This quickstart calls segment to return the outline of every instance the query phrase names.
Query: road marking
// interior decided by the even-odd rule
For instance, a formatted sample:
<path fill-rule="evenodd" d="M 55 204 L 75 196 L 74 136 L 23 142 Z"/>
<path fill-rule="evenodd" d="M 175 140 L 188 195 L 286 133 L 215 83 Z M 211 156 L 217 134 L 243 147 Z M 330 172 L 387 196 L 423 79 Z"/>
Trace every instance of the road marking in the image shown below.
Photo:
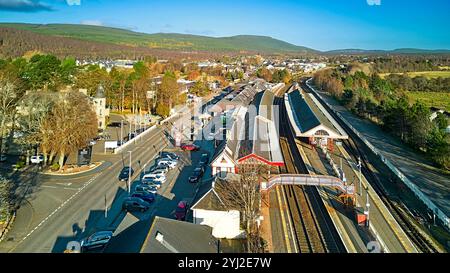
<path fill-rule="evenodd" d="M 55 214 L 60 210 L 69 202 L 75 197 L 80 194 L 83 190 L 100 176 L 103 172 L 99 173 L 93 177 L 81 188 L 68 199 L 63 203 L 49 215 L 43 220 L 31 231 L 12 249 L 8 252 L 12 252 L 14 250 L 30 236 L 40 227 L 45 223 Z"/>

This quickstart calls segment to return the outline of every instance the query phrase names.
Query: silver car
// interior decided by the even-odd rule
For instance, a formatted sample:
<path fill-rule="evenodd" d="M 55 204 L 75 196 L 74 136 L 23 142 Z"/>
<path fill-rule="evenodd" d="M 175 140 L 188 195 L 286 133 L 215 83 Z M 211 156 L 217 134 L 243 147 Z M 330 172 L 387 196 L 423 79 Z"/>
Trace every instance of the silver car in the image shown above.
<path fill-rule="evenodd" d="M 95 233 L 87 238 L 81 241 L 81 245 L 82 251 L 87 251 L 93 249 L 100 248 L 104 248 L 110 241 L 113 235 L 113 231 L 101 231 Z"/>

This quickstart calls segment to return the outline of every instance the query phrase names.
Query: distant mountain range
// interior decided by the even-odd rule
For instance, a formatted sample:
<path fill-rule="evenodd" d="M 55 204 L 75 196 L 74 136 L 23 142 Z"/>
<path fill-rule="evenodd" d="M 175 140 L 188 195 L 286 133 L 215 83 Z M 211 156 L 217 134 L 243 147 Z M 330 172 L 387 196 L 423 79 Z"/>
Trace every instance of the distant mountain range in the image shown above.
<path fill-rule="evenodd" d="M 229 37 L 217 38 L 204 36 L 170 33 L 158 33 L 154 34 L 140 33 L 123 29 L 99 26 L 62 24 L 44 24 L 0 23 L 0 29 L 13 29 L 24 31 L 19 33 L 33 32 L 41 35 L 61 38 L 65 38 L 68 43 L 70 39 L 81 41 L 94 42 L 97 47 L 100 44 L 120 46 L 124 50 L 131 48 L 135 48 L 145 52 L 146 49 L 155 50 L 166 50 L 182 52 L 187 51 L 191 52 L 195 51 L 216 53 L 221 52 L 248 53 L 275 54 L 325 54 L 336 55 L 343 54 L 347 55 L 376 54 L 449 54 L 450 50 L 433 50 L 411 49 L 408 48 L 389 51 L 379 50 L 369 50 L 353 49 L 335 50 L 323 52 L 309 48 L 292 44 L 266 36 L 242 35 Z M 9 33 L 10 37 L 14 34 Z"/>

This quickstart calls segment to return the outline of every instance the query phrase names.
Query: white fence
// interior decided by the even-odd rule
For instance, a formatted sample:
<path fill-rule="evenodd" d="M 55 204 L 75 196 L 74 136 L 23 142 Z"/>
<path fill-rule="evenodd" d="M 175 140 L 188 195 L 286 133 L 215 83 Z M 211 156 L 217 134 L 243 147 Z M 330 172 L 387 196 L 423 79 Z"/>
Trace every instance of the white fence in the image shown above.
<path fill-rule="evenodd" d="M 327 103 L 317 91 L 310 84 L 311 78 L 306 83 L 310 89 L 314 91 L 317 96 L 347 125 L 365 144 L 375 155 L 379 156 L 382 161 L 402 182 L 431 210 L 441 220 L 448 229 L 450 229 L 450 221 L 449 217 L 430 200 L 414 183 L 410 180 L 396 167 L 386 158 L 381 154 L 379 150 L 372 145 L 368 140 L 345 119 L 343 117 L 340 113 L 333 109 L 333 107 Z"/>

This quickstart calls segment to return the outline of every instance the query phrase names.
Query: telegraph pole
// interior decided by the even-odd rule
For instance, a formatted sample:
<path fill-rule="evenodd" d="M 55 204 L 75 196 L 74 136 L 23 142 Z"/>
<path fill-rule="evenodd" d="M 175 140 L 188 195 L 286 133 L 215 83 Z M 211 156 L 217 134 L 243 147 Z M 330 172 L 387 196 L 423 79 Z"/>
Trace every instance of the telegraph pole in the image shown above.
<path fill-rule="evenodd" d="M 359 176 L 358 175 L 359 181 L 359 194 L 361 197 L 362 193 L 362 166 L 361 159 L 359 156 L 358 160 Z"/>
<path fill-rule="evenodd" d="M 366 221 L 367 227 L 370 227 L 370 208 L 369 191 L 369 187 L 366 187 L 366 199 L 367 219 Z"/>
<path fill-rule="evenodd" d="M 131 192 L 131 173 L 132 157 L 132 151 L 127 152 L 129 153 L 129 161 L 130 159 L 129 166 L 130 169 L 129 170 L 128 185 L 127 186 L 128 190 L 128 194 L 132 193 Z"/>

